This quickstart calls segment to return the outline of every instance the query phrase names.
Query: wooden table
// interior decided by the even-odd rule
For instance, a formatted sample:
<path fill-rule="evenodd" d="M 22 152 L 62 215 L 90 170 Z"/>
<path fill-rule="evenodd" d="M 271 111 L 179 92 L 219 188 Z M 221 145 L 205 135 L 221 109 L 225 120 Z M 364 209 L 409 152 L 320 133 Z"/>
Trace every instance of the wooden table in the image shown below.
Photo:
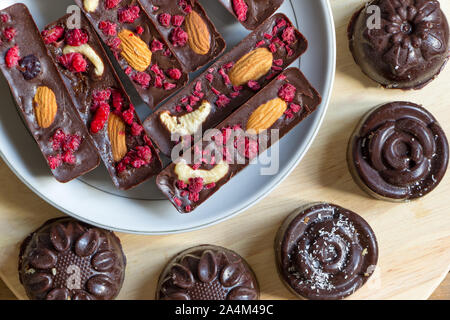
<path fill-rule="evenodd" d="M 337 74 L 330 108 L 320 133 L 308 154 L 288 179 L 259 204 L 237 217 L 219 225 L 204 230 L 181 235 L 152 237 L 120 234 L 128 260 L 126 280 L 119 299 L 150 299 L 154 297 L 157 278 L 165 263 L 177 252 L 194 245 L 209 243 L 225 246 L 238 252 L 247 259 L 254 269 L 261 285 L 263 299 L 294 299 L 278 279 L 274 262 L 273 241 L 277 228 L 288 214 L 302 204 L 314 201 L 333 202 L 358 212 L 371 224 L 377 235 L 380 247 L 380 257 L 378 267 L 370 281 L 351 298 L 356 299 L 427 299 L 449 273 L 450 253 L 450 216 L 448 206 L 448 196 L 450 192 L 450 173 L 446 176 L 438 188 L 428 196 L 416 202 L 404 204 L 395 204 L 375 200 L 367 196 L 353 181 L 348 171 L 346 161 L 346 146 L 352 131 L 363 114 L 380 103 L 397 100 L 407 100 L 422 104 L 438 118 L 445 131 L 450 135 L 450 67 L 446 68 L 439 78 L 421 91 L 406 92 L 381 89 L 363 75 L 349 54 L 346 29 L 351 14 L 365 1 L 361 0 L 331 0 L 337 32 Z M 17 278 L 17 257 L 19 244 L 26 235 L 48 219 L 60 215 L 58 211 L 40 199 L 24 186 L 4 164 L 0 161 L 0 275 L 17 297 L 26 298 Z M 441 1 L 444 10 L 450 18 L 450 1 Z M 440 298 L 450 298 L 449 285 Z"/>

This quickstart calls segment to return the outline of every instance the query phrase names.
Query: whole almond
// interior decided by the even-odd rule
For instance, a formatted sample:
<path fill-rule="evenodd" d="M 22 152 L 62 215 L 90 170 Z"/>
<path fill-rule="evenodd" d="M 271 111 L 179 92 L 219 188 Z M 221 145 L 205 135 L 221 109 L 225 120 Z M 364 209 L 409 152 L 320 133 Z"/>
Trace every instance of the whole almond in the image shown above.
<path fill-rule="evenodd" d="M 287 102 L 279 98 L 276 98 L 258 107 L 252 114 L 249 119 L 247 123 L 247 132 L 259 134 L 260 132 L 268 129 L 283 115 L 287 108 Z"/>
<path fill-rule="evenodd" d="M 128 151 L 126 143 L 126 126 L 123 120 L 118 116 L 114 114 L 110 114 L 108 121 L 108 134 L 110 141 L 114 161 L 117 162 L 121 161 L 124 158 Z"/>
<path fill-rule="evenodd" d="M 266 48 L 259 48 L 250 52 L 237 61 L 231 70 L 229 74 L 230 79 L 233 85 L 238 86 L 244 85 L 253 80 L 257 80 L 269 72 L 273 64 L 273 54 Z"/>
<path fill-rule="evenodd" d="M 42 87 L 38 87 L 33 101 L 35 114 L 38 125 L 42 128 L 49 128 L 54 121 L 58 108 L 55 93 L 49 88 L 44 86 Z"/>
<path fill-rule="evenodd" d="M 186 27 L 188 35 L 188 40 L 190 46 L 194 52 L 200 55 L 207 55 L 211 48 L 211 37 L 210 33 L 206 24 L 200 15 L 196 11 L 191 11 L 186 18 Z"/>
<path fill-rule="evenodd" d="M 143 72 L 150 66 L 152 58 L 152 53 L 149 48 L 147 44 L 132 32 L 128 30 L 124 29 L 117 35 L 121 41 L 121 55 L 128 63 L 132 68 L 140 72 Z"/>

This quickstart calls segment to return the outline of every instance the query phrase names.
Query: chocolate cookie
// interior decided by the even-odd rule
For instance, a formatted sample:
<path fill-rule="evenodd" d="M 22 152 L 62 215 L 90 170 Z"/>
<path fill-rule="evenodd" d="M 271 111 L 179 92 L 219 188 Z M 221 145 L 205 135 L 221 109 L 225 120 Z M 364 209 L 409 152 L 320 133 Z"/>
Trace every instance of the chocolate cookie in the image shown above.
<path fill-rule="evenodd" d="M 120 241 L 112 232 L 96 228 L 69 218 L 59 218 L 48 221 L 28 237 L 22 244 L 19 259 L 19 276 L 29 298 L 35 300 L 105 300 L 114 299 L 118 294 L 123 284 L 126 264 L 126 258 L 122 250 Z"/>
<path fill-rule="evenodd" d="M 408 102 L 393 102 L 376 108 L 364 117 L 351 138 L 348 149 L 348 162 L 350 170 L 356 182 L 371 195 L 382 200 L 397 201 L 407 201 L 422 197 L 432 191 L 440 182 L 444 176 L 448 165 L 449 151 L 448 141 L 444 132 L 433 116 L 421 106 Z"/>
<path fill-rule="evenodd" d="M 184 251 L 179 254 L 167 264 L 159 279 L 156 296 L 156 300 L 259 300 L 259 287 L 255 275 L 245 260 L 233 251 L 218 246 L 208 245 L 201 245 Z"/>
<path fill-rule="evenodd" d="M 350 48 L 356 62 L 361 68 L 365 74 L 386 88 L 413 89 L 421 89 L 438 75 L 449 58 L 449 28 L 447 20 L 440 7 L 439 0 L 407 0 L 403 1 L 395 0 L 374 0 L 354 14 L 349 26 L 348 33 L 350 44 Z"/>
<path fill-rule="evenodd" d="M 275 242 L 276 260 L 281 279 L 294 294 L 307 299 L 324 300 L 342 299 L 352 294 L 364 284 L 374 272 L 378 258 L 378 246 L 374 232 L 364 219 L 355 213 L 336 205 L 324 203 L 314 203 L 298 209 L 284 222 L 279 231 Z"/>

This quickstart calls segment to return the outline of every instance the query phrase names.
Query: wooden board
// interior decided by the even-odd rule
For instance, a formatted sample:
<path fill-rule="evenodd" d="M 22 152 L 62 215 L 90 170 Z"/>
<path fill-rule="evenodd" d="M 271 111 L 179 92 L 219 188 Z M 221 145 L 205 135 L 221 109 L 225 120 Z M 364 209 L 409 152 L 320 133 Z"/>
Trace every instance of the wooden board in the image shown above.
<path fill-rule="evenodd" d="M 440 186 L 429 196 L 416 202 L 404 204 L 395 204 L 371 199 L 355 185 L 348 171 L 346 161 L 346 147 L 350 135 L 362 115 L 371 108 L 381 103 L 396 100 L 409 100 L 426 106 L 440 121 L 445 131 L 450 135 L 450 66 L 445 70 L 438 79 L 421 91 L 412 92 L 390 91 L 379 88 L 362 74 L 351 58 L 346 37 L 346 27 L 352 12 L 365 1 L 358 0 L 331 0 L 336 21 L 338 50 L 336 83 L 330 108 L 323 126 L 309 153 L 288 179 L 263 201 L 243 214 L 222 224 L 204 230 L 181 235 L 152 237 L 120 234 L 128 260 L 125 283 L 119 298 L 124 299 L 153 299 L 159 273 L 167 261 L 179 251 L 194 245 L 209 243 L 225 246 L 238 252 L 252 265 L 260 282 L 263 299 L 294 299 L 293 295 L 284 287 L 277 276 L 273 250 L 273 240 L 278 227 L 287 215 L 297 207 L 308 202 L 321 201 L 333 202 L 358 212 L 371 224 L 378 237 L 380 249 L 379 264 L 375 274 L 367 284 L 351 298 L 356 299 L 427 299 L 449 271 L 450 255 L 450 216 L 448 206 L 448 196 L 450 192 L 450 173 L 446 176 Z M 58 211 L 47 204 L 24 186 L 1 161 L 0 171 L 0 276 L 19 298 L 25 298 L 24 290 L 19 283 L 17 273 L 18 246 L 25 236 L 48 219 L 60 215 Z M 446 13 L 450 18 L 450 1 L 440 1 Z"/>

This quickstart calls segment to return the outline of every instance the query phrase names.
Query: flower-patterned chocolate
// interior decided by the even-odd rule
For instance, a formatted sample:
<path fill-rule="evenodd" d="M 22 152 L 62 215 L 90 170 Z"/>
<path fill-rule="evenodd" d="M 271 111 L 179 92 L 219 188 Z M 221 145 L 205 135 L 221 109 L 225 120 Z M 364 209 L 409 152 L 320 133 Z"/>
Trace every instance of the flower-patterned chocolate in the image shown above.
<path fill-rule="evenodd" d="M 60 218 L 47 221 L 44 225 L 29 236 L 22 244 L 19 259 L 19 276 L 29 298 L 35 300 L 105 300 L 114 299 L 121 289 L 125 273 L 126 259 L 121 247 L 120 241 L 112 232 L 96 228 L 69 218 Z"/>

